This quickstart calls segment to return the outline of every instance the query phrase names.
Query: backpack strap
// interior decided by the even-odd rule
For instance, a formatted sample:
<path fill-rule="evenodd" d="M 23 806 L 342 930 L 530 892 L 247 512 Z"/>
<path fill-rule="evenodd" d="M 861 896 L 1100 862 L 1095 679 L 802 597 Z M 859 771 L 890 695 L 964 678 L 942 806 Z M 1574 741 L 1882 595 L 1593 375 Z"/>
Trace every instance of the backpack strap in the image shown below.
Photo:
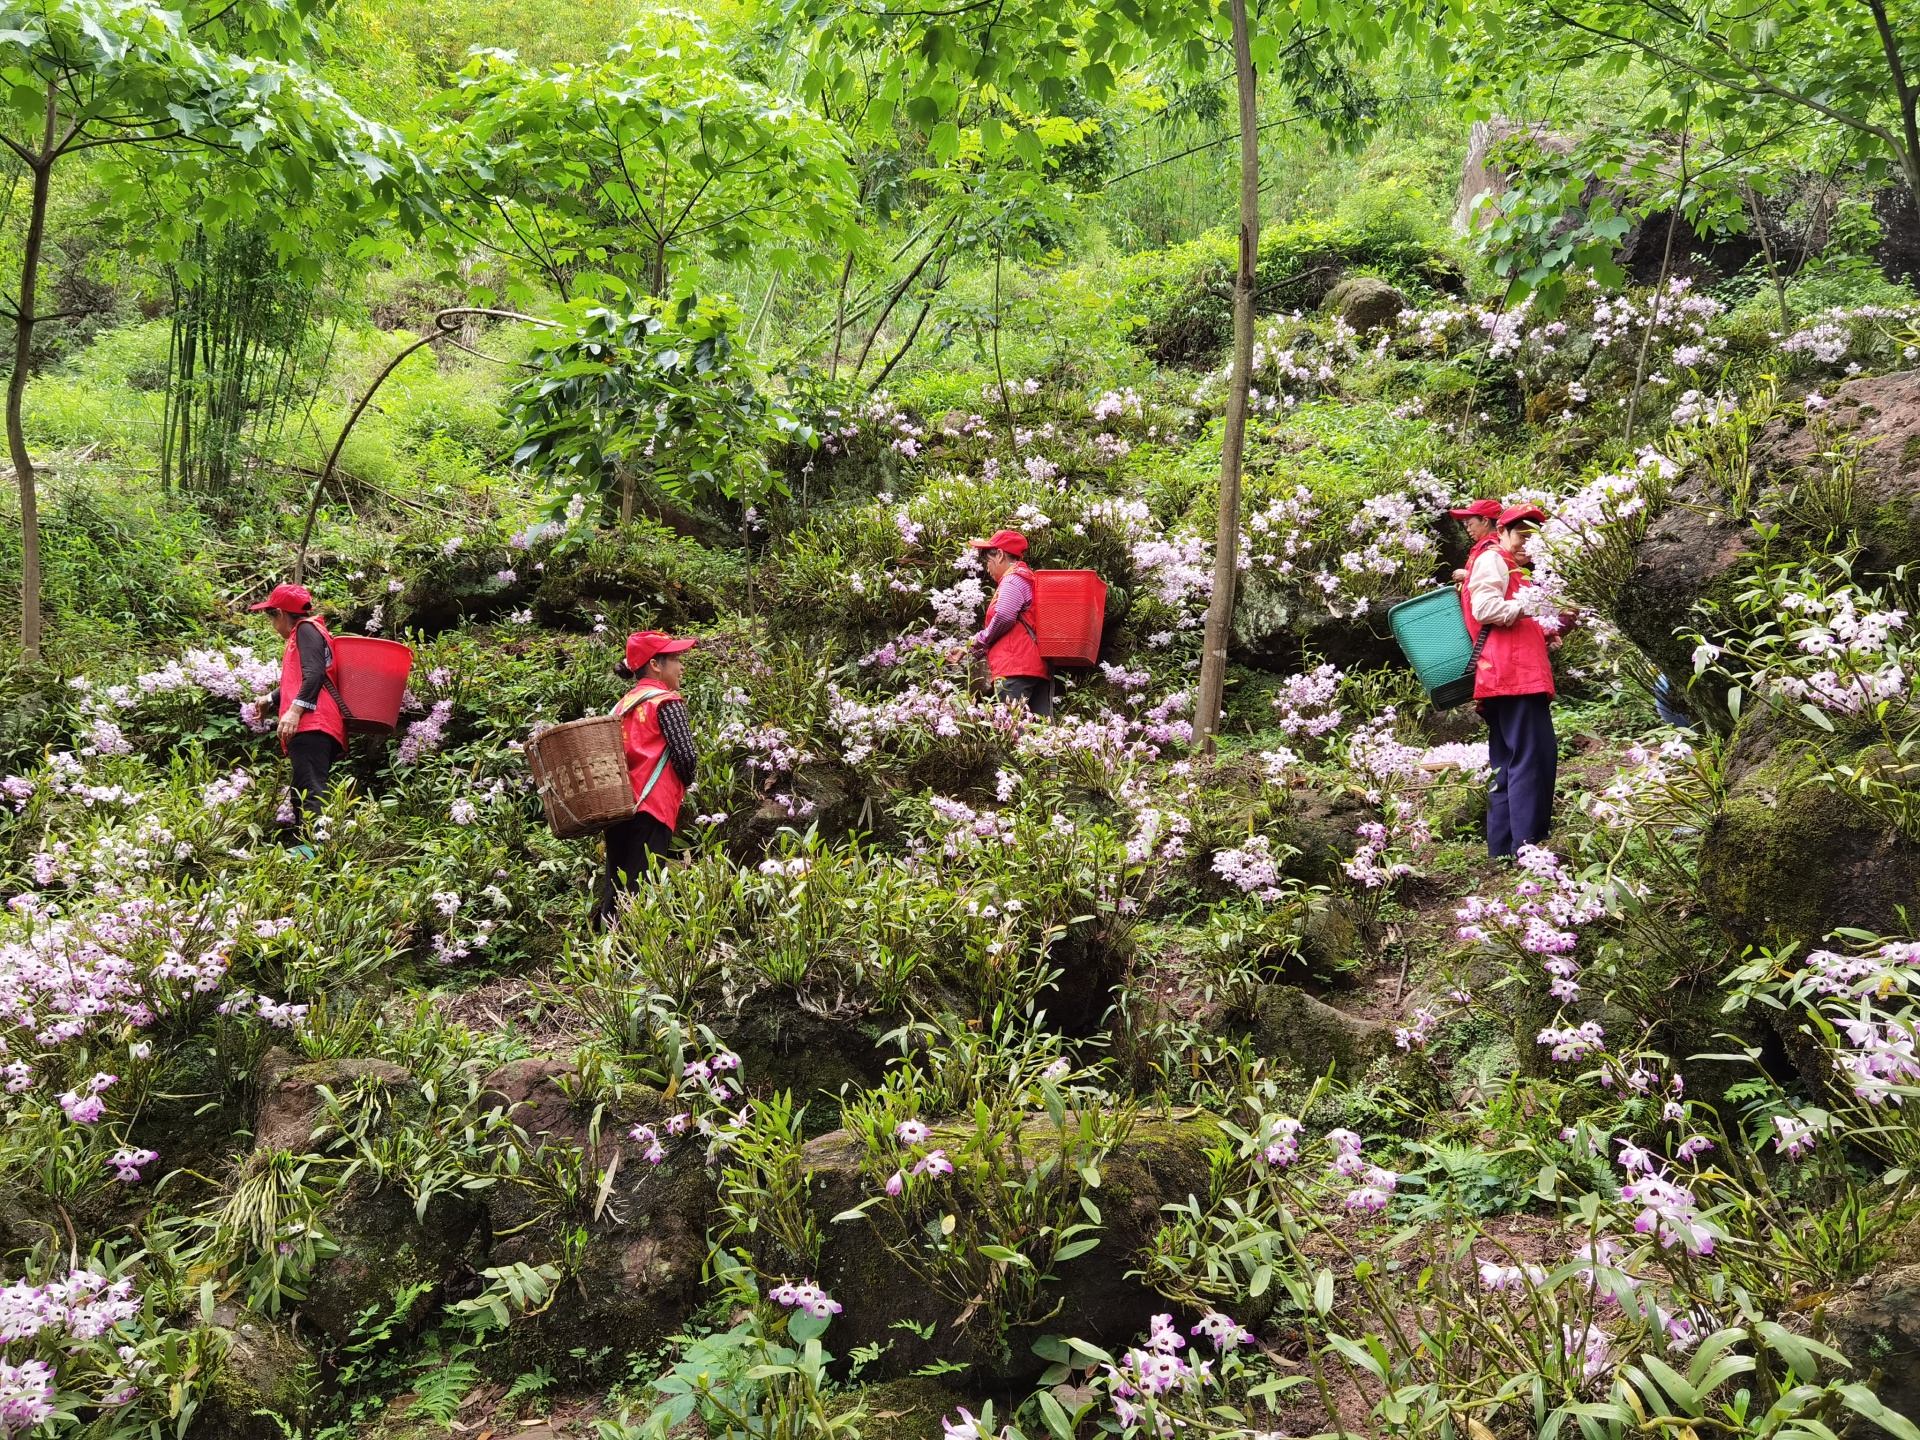
<path fill-rule="evenodd" d="M 351 722 L 355 718 L 333 680 L 331 672 L 337 663 L 337 655 L 325 630 L 318 627 L 312 617 L 303 617 L 296 621 L 296 627 L 301 624 L 315 624 L 327 646 L 327 664 L 323 670 L 322 683 L 323 691 L 334 701 L 344 721 Z"/>

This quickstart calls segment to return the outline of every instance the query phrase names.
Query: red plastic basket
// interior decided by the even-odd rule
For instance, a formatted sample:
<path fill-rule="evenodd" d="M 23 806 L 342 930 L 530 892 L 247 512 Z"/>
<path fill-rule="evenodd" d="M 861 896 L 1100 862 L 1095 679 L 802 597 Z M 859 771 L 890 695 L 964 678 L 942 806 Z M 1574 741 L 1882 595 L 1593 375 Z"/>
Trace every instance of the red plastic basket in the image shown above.
<path fill-rule="evenodd" d="M 1046 570 L 1034 572 L 1035 588 L 1034 612 L 1036 638 L 1041 655 L 1047 660 L 1071 666 L 1092 666 L 1097 662 L 1104 623 L 1107 586 L 1096 572 L 1084 570 Z"/>
<path fill-rule="evenodd" d="M 351 734 L 390 735 L 397 726 L 413 658 L 412 649 L 399 643 L 366 637 L 338 636 L 333 637 L 340 694 L 352 716 L 346 727 Z"/>

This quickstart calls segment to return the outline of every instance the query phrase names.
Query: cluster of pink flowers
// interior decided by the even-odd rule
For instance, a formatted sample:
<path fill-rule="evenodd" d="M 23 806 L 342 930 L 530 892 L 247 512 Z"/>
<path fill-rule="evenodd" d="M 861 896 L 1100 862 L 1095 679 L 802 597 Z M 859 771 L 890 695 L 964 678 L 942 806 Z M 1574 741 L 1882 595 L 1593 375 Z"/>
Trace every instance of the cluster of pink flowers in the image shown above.
<path fill-rule="evenodd" d="M 309 1005 L 274 1001 L 269 997 L 252 993 L 243 989 L 233 993 L 216 1008 L 217 1013 L 238 1017 L 251 1016 L 275 1028 L 296 1029 L 305 1018 L 309 1010 Z"/>
<path fill-rule="evenodd" d="M 1557 1028 L 1551 1025 L 1543 1028 L 1536 1037 L 1536 1043 L 1548 1048 L 1551 1058 L 1560 1063 L 1576 1062 L 1604 1051 L 1605 1032 L 1599 1022 L 1589 1020 L 1576 1027 Z"/>
<path fill-rule="evenodd" d="M 826 1319 L 843 1312 L 843 1306 L 835 1301 L 822 1289 L 810 1280 L 799 1284 L 785 1283 L 771 1291 L 769 1297 L 774 1303 L 791 1308 L 796 1308 L 817 1319 Z"/>
<path fill-rule="evenodd" d="M 920 1155 L 909 1169 L 903 1165 L 889 1176 L 884 1186 L 887 1196 L 898 1197 L 904 1192 L 909 1176 L 916 1178 L 924 1176 L 930 1179 L 940 1179 L 955 1173 L 955 1167 L 943 1148 L 937 1148 Z M 919 1119 L 909 1118 L 895 1126 L 895 1138 L 902 1145 L 912 1150 L 924 1145 L 932 1138 L 932 1129 Z"/>
<path fill-rule="evenodd" d="M 1895 994 L 1906 994 L 1920 974 L 1920 942 L 1890 941 L 1882 944 L 1866 956 L 1848 956 L 1826 950 L 1816 950 L 1808 955 L 1801 974 L 1807 988 L 1814 993 L 1836 996 L 1874 995 L 1882 998 Z"/>
<path fill-rule="evenodd" d="M 1124 1429 L 1138 1424 L 1142 1411 L 1135 1401 L 1142 1396 L 1158 1399 L 1171 1393 L 1195 1390 L 1209 1380 L 1212 1361 L 1195 1361 L 1181 1353 L 1187 1346 L 1169 1314 L 1151 1316 L 1149 1334 L 1144 1345 L 1128 1349 L 1120 1364 L 1106 1366 L 1102 1377 L 1112 1399 L 1116 1417 Z"/>
<path fill-rule="evenodd" d="M 1329 1176 L 1359 1182 L 1345 1197 L 1343 1203 L 1348 1210 L 1367 1214 L 1376 1213 L 1385 1209 L 1397 1187 L 1399 1177 L 1397 1173 L 1367 1162 L 1363 1154 L 1363 1141 L 1359 1135 L 1347 1129 L 1336 1129 L 1328 1132 L 1326 1139 L 1335 1146 L 1335 1156 L 1328 1168 Z"/>
<path fill-rule="evenodd" d="M 1627 765 L 1590 805 L 1590 813 L 1612 828 L 1628 827 L 1640 821 L 1651 807 L 1669 796 L 1694 759 L 1694 748 L 1678 737 L 1662 742 L 1653 753 L 1636 743 L 1625 754 Z"/>
<path fill-rule="evenodd" d="M 1637 1232 L 1654 1236 L 1664 1249 L 1680 1244 L 1692 1255 L 1712 1254 L 1715 1240 L 1714 1231 L 1699 1218 L 1697 1201 L 1685 1184 L 1661 1166 L 1650 1153 L 1630 1144 L 1624 1145 L 1620 1163 L 1632 1179 L 1620 1188 L 1623 1202 L 1642 1207 L 1634 1223 Z"/>
<path fill-rule="evenodd" d="M 1212 858 L 1212 870 L 1247 894 L 1264 903 L 1283 899 L 1278 863 L 1271 853 L 1271 842 L 1266 836 L 1254 836 L 1242 848 L 1218 850 Z"/>
<path fill-rule="evenodd" d="M 1269 569 L 1282 576 L 1292 574 L 1295 564 L 1312 546 L 1311 525 L 1322 513 L 1313 503 L 1313 493 L 1304 485 L 1298 485 L 1291 494 L 1272 499 L 1265 508 L 1250 515 L 1240 538 L 1239 553 L 1246 557 L 1252 566 Z"/>
<path fill-rule="evenodd" d="M 1418 1048 L 1424 1048 L 1439 1025 L 1441 1018 L 1423 1007 L 1416 1008 L 1412 1025 L 1407 1027 L 1396 1027 L 1394 1034 L 1397 1047 L 1409 1051 Z"/>
<path fill-rule="evenodd" d="M 158 1159 L 157 1152 L 141 1148 L 122 1146 L 107 1161 L 108 1166 L 114 1170 L 116 1181 L 125 1184 L 135 1184 L 141 1181 L 141 1171 Z"/>
<path fill-rule="evenodd" d="M 58 1097 L 58 1101 L 69 1120 L 77 1124 L 94 1124 L 104 1116 L 106 1107 L 101 1095 L 117 1081 L 119 1077 L 98 1071 L 88 1084 L 83 1095 L 78 1089 L 65 1091 Z"/>
<path fill-rule="evenodd" d="M 21 1279 L 0 1290 L 0 1344 L 32 1339 L 45 1331 L 55 1331 L 78 1340 L 96 1339 L 139 1314 L 143 1306 L 129 1277 L 112 1280 L 90 1269 L 75 1269 L 63 1280 L 34 1284 Z"/>
<path fill-rule="evenodd" d="M 1462 923 L 1458 938 L 1469 943 L 1498 944 L 1523 953 L 1542 956 L 1553 996 L 1564 1005 L 1580 1000 L 1579 967 L 1572 957 L 1578 942 L 1578 928 L 1606 913 L 1607 892 L 1574 878 L 1551 851 L 1539 846 L 1522 846 L 1516 859 L 1522 875 L 1510 900 L 1470 897 L 1456 913 Z M 1579 1051 L 1573 1058 L 1599 1047 L 1584 1025 L 1572 1033 L 1550 1027 L 1541 1033 L 1540 1043 Z"/>
<path fill-rule="evenodd" d="M 399 766 L 413 766 L 427 755 L 438 750 L 444 741 L 446 727 L 451 719 L 452 701 L 443 699 L 435 702 L 430 712 L 425 718 L 411 723 L 395 754 L 395 764 Z"/>
<path fill-rule="evenodd" d="M 1849 1047 L 1835 1056 L 1835 1067 L 1848 1077 L 1855 1096 L 1874 1105 L 1889 1103 L 1898 1106 L 1902 1097 L 1898 1091 L 1920 1085 L 1920 1057 L 1916 1057 L 1916 1021 L 1911 1015 L 1878 1021 L 1870 1018 L 1839 1018 L 1837 1022 L 1846 1035 Z"/>
<path fill-rule="evenodd" d="M 1334 704 L 1343 673 L 1331 664 L 1321 664 L 1311 671 L 1285 677 L 1279 695 L 1271 702 L 1280 713 L 1278 725 L 1290 737 L 1318 737 L 1338 728 L 1344 716 Z"/>
<path fill-rule="evenodd" d="M 0 1361 L 0 1433 L 9 1436 L 24 1434 L 51 1418 L 55 1410 L 54 1394 L 55 1384 L 53 1370 L 43 1361 L 30 1359 L 17 1364 Z"/>

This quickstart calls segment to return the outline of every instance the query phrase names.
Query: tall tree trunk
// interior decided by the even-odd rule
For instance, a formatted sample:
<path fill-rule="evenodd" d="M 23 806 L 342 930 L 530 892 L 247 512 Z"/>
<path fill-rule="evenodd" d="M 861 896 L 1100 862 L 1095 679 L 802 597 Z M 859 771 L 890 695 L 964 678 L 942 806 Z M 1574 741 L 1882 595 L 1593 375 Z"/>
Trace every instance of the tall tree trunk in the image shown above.
<path fill-rule="evenodd" d="M 1195 726 L 1205 753 L 1211 754 L 1219 731 L 1237 576 L 1237 549 L 1241 486 L 1254 338 L 1255 267 L 1257 258 L 1259 157 L 1256 80 L 1251 59 L 1246 0 L 1232 0 L 1231 8 L 1240 123 L 1240 182 L 1238 260 L 1233 309 L 1234 331 L 1233 357 L 1223 438 L 1213 589 L 1205 627 Z"/>
<path fill-rule="evenodd" d="M 22 532 L 21 643 L 27 659 L 37 663 L 42 647 L 41 570 L 35 473 L 24 437 L 22 406 L 29 370 L 36 309 L 38 269 L 44 242 L 57 123 L 58 90 L 48 85 L 44 144 L 32 171 L 33 181 L 29 224 L 22 255 L 13 367 L 8 386 L 6 408 L 7 443 L 19 490 Z"/>
<path fill-rule="evenodd" d="M 841 354 L 844 329 L 847 291 L 855 258 L 854 252 L 850 250 L 844 265 L 839 287 L 834 326 L 834 341 L 830 369 L 830 382 L 836 380 Z"/>

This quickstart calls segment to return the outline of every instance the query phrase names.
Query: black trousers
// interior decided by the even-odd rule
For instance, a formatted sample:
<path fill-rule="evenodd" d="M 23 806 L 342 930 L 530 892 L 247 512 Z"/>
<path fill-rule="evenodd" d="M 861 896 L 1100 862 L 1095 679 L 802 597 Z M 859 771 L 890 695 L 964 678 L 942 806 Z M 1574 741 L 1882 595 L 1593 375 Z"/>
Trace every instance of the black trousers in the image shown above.
<path fill-rule="evenodd" d="M 331 768 L 344 751 L 338 741 L 325 731 L 298 732 L 288 741 L 286 747 L 292 770 L 292 808 L 295 829 L 300 827 L 306 815 L 321 808 L 329 785 Z"/>
<path fill-rule="evenodd" d="M 1034 715 L 1043 719 L 1051 718 L 1052 702 L 1052 682 L 1049 677 L 1029 676 L 1012 676 L 999 678 L 996 683 L 996 695 L 1001 701 L 1025 703 Z"/>
<path fill-rule="evenodd" d="M 611 921 L 619 895 L 633 892 L 653 866 L 671 858 L 674 832 L 651 814 L 639 814 L 610 828 L 605 832 L 606 868 L 600 899 L 592 915 L 596 928 L 603 927 Z"/>
<path fill-rule="evenodd" d="M 1489 794 L 1487 838 L 1490 857 L 1513 856 L 1520 846 L 1543 843 L 1550 829 L 1557 774 L 1557 741 L 1551 717 L 1551 697 L 1547 693 L 1487 698 L 1480 706 L 1489 729 L 1489 758 L 1494 774 Z"/>

